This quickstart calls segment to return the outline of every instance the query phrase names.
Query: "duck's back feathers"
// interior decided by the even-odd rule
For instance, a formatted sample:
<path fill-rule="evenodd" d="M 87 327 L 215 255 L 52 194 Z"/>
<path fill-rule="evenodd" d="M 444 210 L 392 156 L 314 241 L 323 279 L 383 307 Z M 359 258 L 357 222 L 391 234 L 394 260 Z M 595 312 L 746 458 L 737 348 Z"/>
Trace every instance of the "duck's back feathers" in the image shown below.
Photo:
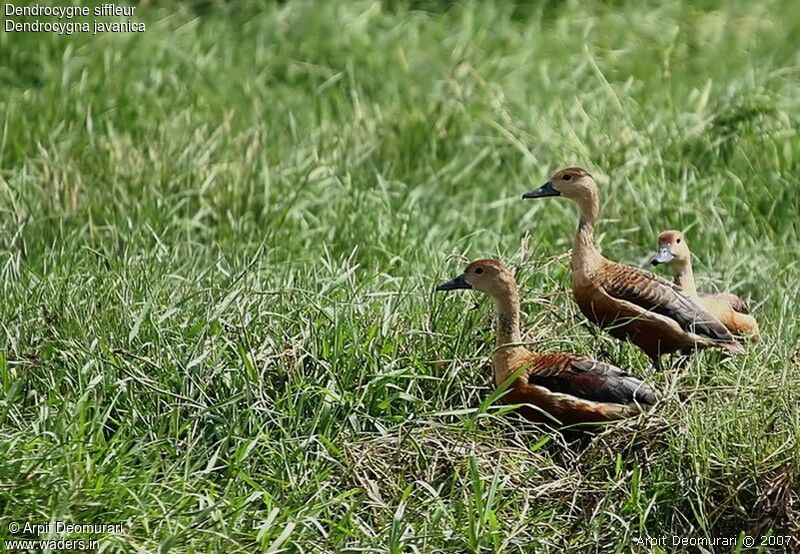
<path fill-rule="evenodd" d="M 541 354 L 518 350 L 509 360 L 511 365 L 502 369 L 505 374 L 518 373 L 515 382 L 503 398 L 504 402 L 521 405 L 519 411 L 528 419 L 550 423 L 556 421 L 563 425 L 608 421 L 633 415 L 640 412 L 644 406 L 654 404 L 657 396 L 647 384 L 615 367 L 570 353 Z"/>
<path fill-rule="evenodd" d="M 729 331 L 715 316 L 683 294 L 677 286 L 647 271 L 634 267 L 608 261 L 600 274 L 602 278 L 599 284 L 609 296 L 625 301 L 673 320 L 685 331 L 723 343 L 735 343 L 735 339 Z"/>
<path fill-rule="evenodd" d="M 580 399 L 603 403 L 610 403 L 626 405 L 632 403 L 652 405 L 656 400 L 655 393 L 647 384 L 614 366 L 588 358 L 564 352 L 549 354 L 532 354 L 529 358 L 528 384 L 543 387 L 552 392 L 570 395 Z"/>
<path fill-rule="evenodd" d="M 625 403 L 635 402 L 640 404 L 649 405 L 655 404 L 657 398 L 655 393 L 651 387 L 641 380 L 612 365 L 588 358 L 576 358 L 571 364 L 571 369 L 577 373 L 582 373 L 587 376 L 591 376 L 597 379 L 602 379 L 603 383 L 602 390 L 604 395 L 607 399 L 602 401 Z"/>

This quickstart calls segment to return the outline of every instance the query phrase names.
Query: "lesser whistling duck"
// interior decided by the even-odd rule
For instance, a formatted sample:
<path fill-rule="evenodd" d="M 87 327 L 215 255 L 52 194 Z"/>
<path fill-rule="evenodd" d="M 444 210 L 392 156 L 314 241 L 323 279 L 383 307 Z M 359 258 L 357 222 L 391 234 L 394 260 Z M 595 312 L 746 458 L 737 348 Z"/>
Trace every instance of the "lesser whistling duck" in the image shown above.
<path fill-rule="evenodd" d="M 473 289 L 488 294 L 495 303 L 497 336 L 493 364 L 495 385 L 500 386 L 514 375 L 514 379 L 503 399 L 504 403 L 523 404 L 520 409 L 524 417 L 536 421 L 553 422 L 540 411 L 545 412 L 564 425 L 612 420 L 640 412 L 640 406 L 655 404 L 656 396 L 647 384 L 616 367 L 586 357 L 564 352 L 545 354 L 531 352 L 521 345 L 520 316 L 520 303 L 517 286 L 511 271 L 501 262 L 491 258 L 471 262 L 462 274 L 450 281 L 437 286 L 437 290 Z"/>
<path fill-rule="evenodd" d="M 593 239 L 593 230 L 599 214 L 599 195 L 597 186 L 591 175 L 582 168 L 573 167 L 558 171 L 540 188 L 524 194 L 522 198 L 537 198 L 562 196 L 577 203 L 580 210 L 580 217 L 571 257 L 574 296 L 581 311 L 587 319 L 605 329 L 616 338 L 633 342 L 648 355 L 657 369 L 661 368 L 660 355 L 693 348 L 715 346 L 742 353 L 741 346 L 722 323 L 712 314 L 682 293 L 676 285 L 639 268 L 619 264 L 605 258 L 598 252 Z"/>
<path fill-rule="evenodd" d="M 675 230 L 669 230 L 658 234 L 658 250 L 651 260 L 651 265 L 667 264 L 673 272 L 674 282 L 682 291 L 686 295 L 695 300 L 713 314 L 735 335 L 758 340 L 759 332 L 757 321 L 749 312 L 747 304 L 738 296 L 728 293 L 706 294 L 698 294 L 694 279 L 691 260 L 691 253 L 684 234 Z"/>

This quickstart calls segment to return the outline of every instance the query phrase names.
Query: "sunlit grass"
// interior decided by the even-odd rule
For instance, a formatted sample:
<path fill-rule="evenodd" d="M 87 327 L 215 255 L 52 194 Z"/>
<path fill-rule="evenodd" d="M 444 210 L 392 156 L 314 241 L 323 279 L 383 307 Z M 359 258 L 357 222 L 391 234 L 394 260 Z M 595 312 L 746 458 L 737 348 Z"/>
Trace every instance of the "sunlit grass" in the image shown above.
<path fill-rule="evenodd" d="M 798 227 L 800 158 L 799 12 L 789 3 L 730 2 L 705 6 L 556 3 L 517 8 L 432 2 L 390 3 L 200 3 L 137 9 L 147 33 L 98 37 L 0 34 L 0 492 L 0 537 L 10 521 L 124 522 L 127 532 L 102 541 L 122 549 L 382 551 L 628 551 L 636 537 L 800 533 L 797 498 L 800 368 Z M 523 202 L 519 197 L 562 165 L 589 167 L 601 185 L 600 247 L 611 258 L 644 266 L 660 229 L 683 228 L 691 241 L 700 289 L 731 291 L 750 299 L 765 336 L 747 354 L 733 359 L 704 351 L 682 369 L 653 375 L 645 356 L 585 327 L 570 294 L 566 256 L 578 216 L 568 202 Z M 519 271 L 527 337 L 541 350 L 567 349 L 608 359 L 654 381 L 665 397 L 652 415 L 612 426 L 598 436 L 571 440 L 481 405 L 490 392 L 491 306 L 478 295 L 435 295 L 433 286 L 460 271 L 465 258 L 499 256 Z"/>

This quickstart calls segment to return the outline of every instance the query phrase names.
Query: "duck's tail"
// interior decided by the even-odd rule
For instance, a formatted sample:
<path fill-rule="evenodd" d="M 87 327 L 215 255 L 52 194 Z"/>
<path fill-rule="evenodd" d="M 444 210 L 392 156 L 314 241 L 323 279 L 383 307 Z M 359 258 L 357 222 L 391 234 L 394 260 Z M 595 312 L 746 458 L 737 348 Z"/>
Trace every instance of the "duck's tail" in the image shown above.
<path fill-rule="evenodd" d="M 735 340 L 731 342 L 718 342 L 714 345 L 719 346 L 734 354 L 743 354 L 747 351 L 742 344 Z"/>

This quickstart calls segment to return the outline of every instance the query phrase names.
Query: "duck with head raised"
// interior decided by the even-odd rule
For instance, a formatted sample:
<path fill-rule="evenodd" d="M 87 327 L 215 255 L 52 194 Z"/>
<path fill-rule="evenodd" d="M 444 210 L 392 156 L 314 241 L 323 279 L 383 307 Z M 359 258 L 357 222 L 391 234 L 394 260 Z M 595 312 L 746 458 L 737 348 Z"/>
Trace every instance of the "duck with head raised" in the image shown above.
<path fill-rule="evenodd" d="M 739 297 L 730 293 L 698 294 L 692 269 L 691 254 L 686 238 L 682 232 L 675 230 L 668 230 L 660 233 L 658 237 L 658 250 L 651 260 L 653 266 L 664 264 L 668 265 L 673 274 L 674 283 L 688 296 L 700 304 L 707 310 L 716 316 L 734 336 L 758 340 L 759 336 L 759 329 L 757 321 L 750 313 L 747 304 Z"/>
<path fill-rule="evenodd" d="M 571 255 L 571 268 L 573 280 L 573 293 L 578 305 L 585 317 L 619 339 L 633 342 L 649 356 L 656 368 L 661 368 L 660 355 L 687 349 L 714 346 L 741 353 L 742 347 L 724 325 L 712 314 L 682 293 L 677 286 L 646 271 L 611 261 L 601 255 L 594 244 L 593 231 L 599 215 L 599 190 L 591 174 L 583 168 L 572 167 L 558 171 L 540 188 L 524 194 L 522 198 L 564 197 L 578 204 L 580 215 L 578 228 Z"/>
<path fill-rule="evenodd" d="M 647 384 L 616 367 L 586 357 L 564 352 L 545 354 L 532 352 L 522 345 L 520 325 L 520 302 L 516 282 L 510 270 L 499 260 L 485 259 L 471 262 L 460 276 L 437 287 L 439 291 L 473 289 L 489 295 L 494 301 L 496 316 L 496 348 L 493 358 L 494 379 L 497 387 L 512 379 L 508 391 L 503 398 L 505 403 L 520 404 L 522 413 L 528 419 L 553 423 L 554 419 L 562 425 L 607 421 L 635 414 L 644 406 L 653 405 L 657 399 L 655 393 Z"/>

